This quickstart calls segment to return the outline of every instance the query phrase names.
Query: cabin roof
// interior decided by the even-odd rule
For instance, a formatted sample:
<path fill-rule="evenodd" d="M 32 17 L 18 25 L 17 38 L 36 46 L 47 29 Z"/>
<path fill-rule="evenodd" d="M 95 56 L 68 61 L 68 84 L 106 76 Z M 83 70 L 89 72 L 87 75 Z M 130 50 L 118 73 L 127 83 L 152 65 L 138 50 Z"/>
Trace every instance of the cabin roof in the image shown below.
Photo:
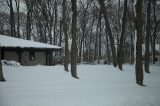
<path fill-rule="evenodd" d="M 0 44 L 1 48 L 11 48 L 9 49 L 15 48 L 24 49 L 28 49 L 32 48 L 30 49 L 46 50 L 59 50 L 62 48 L 59 46 L 53 45 L 42 43 L 29 40 L 21 39 L 7 36 L 3 35 L 0 35 Z"/>

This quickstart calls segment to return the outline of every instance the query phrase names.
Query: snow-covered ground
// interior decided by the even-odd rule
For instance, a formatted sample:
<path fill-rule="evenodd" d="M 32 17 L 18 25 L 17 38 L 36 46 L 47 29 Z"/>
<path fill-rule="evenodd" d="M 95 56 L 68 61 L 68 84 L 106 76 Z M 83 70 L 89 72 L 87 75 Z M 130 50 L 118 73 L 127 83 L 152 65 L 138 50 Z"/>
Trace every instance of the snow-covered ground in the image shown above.
<path fill-rule="evenodd" d="M 160 106 L 160 66 L 151 66 L 151 74 L 144 74 L 144 84 L 148 85 L 145 87 L 141 87 L 135 84 L 135 73 L 133 65 L 124 65 L 124 71 L 120 71 L 114 68 L 110 65 L 78 65 L 78 75 L 80 79 L 75 79 L 71 77 L 70 72 L 65 72 L 62 65 L 52 66 L 42 66 L 22 66 L 18 67 L 8 66 L 3 66 L 4 75 L 7 80 L 6 82 L 0 82 L 0 106 Z"/>

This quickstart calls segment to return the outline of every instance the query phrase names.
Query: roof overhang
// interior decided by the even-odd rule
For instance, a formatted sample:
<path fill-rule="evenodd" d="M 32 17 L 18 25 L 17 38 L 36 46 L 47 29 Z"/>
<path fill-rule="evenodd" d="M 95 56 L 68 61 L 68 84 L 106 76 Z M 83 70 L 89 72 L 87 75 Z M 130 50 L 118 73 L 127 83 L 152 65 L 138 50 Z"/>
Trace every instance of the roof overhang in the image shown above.
<path fill-rule="evenodd" d="M 37 48 L 27 47 L 23 48 L 19 47 L 1 47 L 2 50 L 9 51 L 34 51 L 41 52 L 45 52 L 58 51 L 62 49 L 63 48 Z"/>

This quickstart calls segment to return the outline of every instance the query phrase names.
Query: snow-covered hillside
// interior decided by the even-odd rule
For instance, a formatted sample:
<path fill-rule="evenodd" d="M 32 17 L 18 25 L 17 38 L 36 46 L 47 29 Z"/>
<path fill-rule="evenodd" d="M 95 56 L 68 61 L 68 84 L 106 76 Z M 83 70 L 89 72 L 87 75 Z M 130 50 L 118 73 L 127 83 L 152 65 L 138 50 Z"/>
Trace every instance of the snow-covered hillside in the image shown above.
<path fill-rule="evenodd" d="M 18 67 L 8 66 L 3 66 L 4 75 L 8 82 L 0 82 L 0 106 L 160 106 L 160 66 L 151 66 L 151 74 L 145 74 L 144 83 L 148 86 L 144 87 L 141 87 L 135 84 L 135 73 L 133 65 L 124 65 L 124 71 L 120 71 L 108 65 L 78 65 L 78 75 L 80 79 L 75 79 L 70 76 L 70 72 L 65 72 L 62 65 L 56 66 L 30 66 L 26 67 L 22 66 Z"/>

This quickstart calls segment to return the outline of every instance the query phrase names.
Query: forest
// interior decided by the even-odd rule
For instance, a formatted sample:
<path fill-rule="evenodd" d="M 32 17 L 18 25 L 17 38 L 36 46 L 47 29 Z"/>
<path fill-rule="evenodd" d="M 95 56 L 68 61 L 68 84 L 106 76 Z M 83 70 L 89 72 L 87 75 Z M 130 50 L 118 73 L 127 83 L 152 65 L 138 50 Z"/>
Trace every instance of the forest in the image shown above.
<path fill-rule="evenodd" d="M 119 70 L 123 71 L 123 64 L 127 63 L 131 64 L 135 64 L 136 82 L 139 85 L 144 86 L 143 81 L 143 71 L 147 73 L 151 73 L 149 69 L 150 63 L 154 64 L 160 61 L 160 51 L 156 50 L 156 45 L 160 45 L 160 0 L 0 0 L 0 35 L 5 35 L 23 39 L 31 40 L 35 41 L 63 47 L 63 50 L 54 54 L 54 56 L 61 56 L 61 63 L 64 64 L 64 69 L 68 72 L 68 64 L 72 63 L 71 64 L 71 72 L 73 77 L 78 79 L 77 70 L 77 64 L 83 63 L 86 64 L 100 64 L 103 59 L 103 64 L 111 64 L 115 67 L 119 67 Z M 1 67 L 0 76 L 0 80 L 4 81 L 2 69 Z"/>

